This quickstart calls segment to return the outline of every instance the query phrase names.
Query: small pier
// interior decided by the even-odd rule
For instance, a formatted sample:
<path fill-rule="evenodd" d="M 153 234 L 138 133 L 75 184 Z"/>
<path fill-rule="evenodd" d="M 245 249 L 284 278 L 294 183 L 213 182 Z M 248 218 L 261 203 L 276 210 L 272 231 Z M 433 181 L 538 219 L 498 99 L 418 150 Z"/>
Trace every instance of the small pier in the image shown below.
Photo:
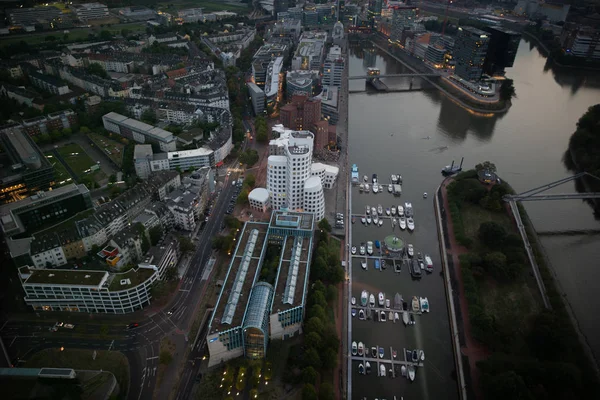
<path fill-rule="evenodd" d="M 382 311 L 386 312 L 386 314 L 390 313 L 388 312 L 399 313 L 399 315 L 405 311 L 402 309 L 389 308 L 381 307 L 377 307 L 354 305 L 356 306 L 351 306 L 357 310 L 357 312 L 362 309 L 367 314 L 368 311 L 373 310 L 379 313 Z M 406 310 L 409 314 L 420 315 L 424 314 L 420 311 L 413 311 L 412 309 L 411 302 L 407 301 L 410 307 Z M 386 320 L 386 322 L 388 321 L 390 320 Z M 412 297 L 411 300 L 412 302 Z"/>

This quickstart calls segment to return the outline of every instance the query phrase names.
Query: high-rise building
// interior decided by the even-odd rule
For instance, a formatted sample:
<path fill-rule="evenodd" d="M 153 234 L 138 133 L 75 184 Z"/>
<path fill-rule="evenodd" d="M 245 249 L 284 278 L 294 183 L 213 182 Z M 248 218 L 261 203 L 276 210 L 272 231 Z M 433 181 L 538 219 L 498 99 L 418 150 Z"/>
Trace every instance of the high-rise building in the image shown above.
<path fill-rule="evenodd" d="M 321 120 L 321 101 L 302 95 L 294 95 L 291 102 L 280 109 L 280 119 L 283 125 L 287 128 L 297 130 L 311 129 L 315 123 Z"/>
<path fill-rule="evenodd" d="M 418 12 L 418 8 L 409 6 L 394 6 L 392 14 L 392 21 L 391 26 L 390 39 L 393 41 L 399 42 L 402 36 L 402 32 L 406 29 L 409 29 L 414 23 L 417 17 Z"/>
<path fill-rule="evenodd" d="M 486 29 L 491 35 L 483 68 L 485 73 L 491 76 L 501 76 L 505 74 L 505 69 L 513 66 L 516 55 L 522 34 L 500 27 L 487 27 Z"/>
<path fill-rule="evenodd" d="M 375 28 L 377 17 L 378 19 L 381 15 L 383 4 L 383 0 L 368 0 L 367 16 L 370 28 Z"/>
<path fill-rule="evenodd" d="M 478 81 L 481 77 L 489 42 L 489 34 L 481 30 L 471 27 L 460 27 L 455 42 L 453 57 L 456 63 L 455 74 L 464 79 L 470 81 Z"/>
<path fill-rule="evenodd" d="M 248 82 L 247 85 L 249 93 L 251 97 L 252 104 L 255 115 L 262 115 L 265 109 L 265 95 L 264 91 L 255 84 L 251 82 Z"/>
<path fill-rule="evenodd" d="M 319 32 L 309 31 L 303 33 L 295 53 L 292 60 L 292 70 L 319 70 L 323 61 L 325 48 L 325 43 L 327 39 L 327 32 Z"/>
<path fill-rule="evenodd" d="M 340 47 L 336 45 L 332 46 L 326 59 L 324 64 L 323 73 L 322 84 L 325 86 L 330 86 L 341 87 L 342 81 L 342 77 L 345 65 L 345 61 Z"/>

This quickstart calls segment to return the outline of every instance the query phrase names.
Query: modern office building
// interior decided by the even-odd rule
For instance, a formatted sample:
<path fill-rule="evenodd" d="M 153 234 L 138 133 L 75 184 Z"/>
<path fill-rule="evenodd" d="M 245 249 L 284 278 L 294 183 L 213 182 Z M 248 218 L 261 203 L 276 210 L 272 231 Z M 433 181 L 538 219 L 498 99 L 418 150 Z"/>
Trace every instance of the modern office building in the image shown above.
<path fill-rule="evenodd" d="M 280 109 L 280 120 L 285 127 L 296 130 L 312 129 L 315 123 L 321 120 L 321 101 L 304 95 L 293 95 L 291 101 Z"/>
<path fill-rule="evenodd" d="M 301 334 L 310 272 L 310 262 L 313 246 L 314 216 L 309 213 L 274 211 L 269 223 L 246 222 L 239 237 L 226 277 L 209 324 L 207 339 L 209 354 L 209 368 L 225 361 L 242 356 L 252 359 L 265 358 L 270 339 L 285 340 Z M 268 244 L 282 245 L 282 253 L 277 270 L 277 275 L 273 282 L 260 281 L 260 272 Z"/>
<path fill-rule="evenodd" d="M 313 96 L 315 87 L 318 83 L 319 77 L 319 71 L 301 70 L 295 70 L 286 72 L 286 99 L 291 100 L 294 95 L 303 95 L 309 97 Z"/>
<path fill-rule="evenodd" d="M 371 28 L 376 28 L 376 23 L 378 19 L 381 15 L 383 6 L 383 0 L 369 0 L 367 7 L 367 17 L 368 23 Z"/>
<path fill-rule="evenodd" d="M 339 88 L 334 86 L 323 86 L 322 92 L 314 98 L 321 101 L 321 109 L 323 118 L 330 124 L 333 125 L 337 124 L 339 117 Z"/>
<path fill-rule="evenodd" d="M 436 68 L 444 68 L 445 64 L 446 56 L 448 52 L 440 43 L 432 45 L 430 44 L 427 48 L 425 54 L 425 60 L 432 64 Z"/>
<path fill-rule="evenodd" d="M 335 45 L 330 48 L 328 55 L 325 60 L 323 70 L 322 85 L 325 86 L 341 87 L 342 81 L 343 72 L 345 67 L 345 60 L 342 55 L 342 51 L 340 47 Z"/>
<path fill-rule="evenodd" d="M 290 19 L 286 18 L 280 18 L 273 26 L 271 32 L 271 39 L 289 39 L 293 42 L 297 41 L 302 31 L 302 22 L 299 20 Z"/>
<path fill-rule="evenodd" d="M 292 60 L 292 70 L 320 70 L 323 62 L 325 49 L 325 43 L 327 39 L 327 32 L 309 31 L 303 33 L 298 44 L 298 46 Z"/>
<path fill-rule="evenodd" d="M 312 163 L 311 168 L 311 175 L 320 178 L 324 189 L 329 189 L 333 188 L 339 174 L 339 167 L 334 166 L 322 163 Z"/>
<path fill-rule="evenodd" d="M 248 82 L 247 85 L 249 93 L 251 97 L 251 100 L 254 112 L 256 116 L 263 114 L 265 109 L 265 92 L 253 82 Z"/>
<path fill-rule="evenodd" d="M 71 5 L 70 7 L 74 12 L 76 16 L 80 21 L 84 21 L 96 19 L 100 19 L 108 17 L 108 8 L 105 4 L 97 3 L 87 3 Z"/>
<path fill-rule="evenodd" d="M 252 75 L 254 83 L 261 88 L 264 88 L 267 78 L 267 74 L 270 63 L 279 57 L 287 58 L 289 53 L 289 49 L 287 45 L 282 43 L 265 43 L 254 55 L 252 65 Z"/>
<path fill-rule="evenodd" d="M 150 164 L 153 159 L 153 155 L 152 146 L 148 144 L 142 145 L 135 145 L 134 152 L 134 163 L 136 175 L 142 179 L 147 179 L 151 172 Z"/>
<path fill-rule="evenodd" d="M 68 185 L 46 192 L 41 191 L 36 194 L 18 201 L 5 204 L 0 207 L 0 224 L 5 235 L 10 236 L 26 232 L 33 232 L 60 222 L 78 213 L 87 209 L 92 208 L 92 201 L 89 191 L 85 185 L 68 184 Z"/>
<path fill-rule="evenodd" d="M 503 76 L 505 73 L 505 69 L 513 66 L 521 38 L 521 34 L 498 26 L 484 28 L 491 35 L 483 68 L 484 72 L 491 76 Z"/>
<path fill-rule="evenodd" d="M 455 42 L 453 55 L 456 65 L 455 70 L 455 74 L 461 78 L 473 82 L 478 81 L 481 77 L 490 39 L 488 33 L 472 27 L 459 27 L 458 33 Z"/>
<path fill-rule="evenodd" d="M 418 12 L 418 8 L 410 6 L 393 6 L 391 26 L 390 39 L 391 40 L 398 43 L 401 41 L 403 31 L 412 27 L 415 22 L 417 18 Z"/>
<path fill-rule="evenodd" d="M 110 112 L 102 117 L 104 128 L 109 131 L 133 140 L 139 143 L 143 143 L 152 142 L 157 143 L 162 151 L 176 151 L 176 140 L 171 132 L 165 130 L 122 115 L 114 112 Z"/>
<path fill-rule="evenodd" d="M 283 81 L 282 77 L 281 72 L 283 68 L 284 57 L 277 57 L 270 62 L 267 68 L 265 85 L 264 87 L 265 97 L 267 105 L 273 105 L 280 100 Z"/>
<path fill-rule="evenodd" d="M 32 138 L 25 134 L 20 126 L 12 126 L 0 130 L 0 144 L 3 151 L 0 155 L 0 197 L 0 204 L 17 201 L 41 191 L 45 191 L 50 188 L 54 179 L 54 169 Z"/>

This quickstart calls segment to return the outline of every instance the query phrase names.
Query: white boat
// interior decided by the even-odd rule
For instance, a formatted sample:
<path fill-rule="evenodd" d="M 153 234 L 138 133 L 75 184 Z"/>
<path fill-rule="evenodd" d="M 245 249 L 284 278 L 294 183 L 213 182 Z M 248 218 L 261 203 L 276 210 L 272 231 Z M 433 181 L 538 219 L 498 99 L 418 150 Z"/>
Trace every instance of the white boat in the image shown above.
<path fill-rule="evenodd" d="M 378 300 L 379 306 L 384 306 L 385 301 L 385 297 L 383 293 L 381 292 L 379 292 L 378 296 Z"/>
<path fill-rule="evenodd" d="M 407 252 L 409 256 L 409 257 L 413 257 L 414 255 L 414 248 L 412 244 L 408 244 L 407 247 Z"/>
<path fill-rule="evenodd" d="M 358 370 L 359 374 L 363 374 L 365 373 L 363 364 L 361 362 L 358 367 Z"/>
<path fill-rule="evenodd" d="M 386 322 L 386 315 L 385 311 L 381 311 L 380 314 L 380 322 Z"/>
<path fill-rule="evenodd" d="M 361 356 L 363 355 L 364 351 L 364 346 L 362 342 L 359 342 L 358 345 L 358 355 Z"/>
<path fill-rule="evenodd" d="M 429 307 L 428 298 L 426 297 L 421 297 L 420 300 L 421 312 L 426 313 L 424 312 L 429 312 Z"/>
<path fill-rule="evenodd" d="M 357 250 L 356 246 L 352 246 L 351 250 L 351 254 L 354 255 L 356 254 Z"/>
<path fill-rule="evenodd" d="M 361 294 L 361 304 L 362 306 L 366 306 L 367 304 L 368 296 L 368 292 L 365 290 L 363 290 Z"/>
<path fill-rule="evenodd" d="M 360 256 L 361 255 L 365 255 L 365 248 L 364 244 L 361 244 L 359 251 Z"/>
<path fill-rule="evenodd" d="M 394 216 L 396 215 L 397 210 L 395 206 L 392 206 L 391 209 L 391 215 Z"/>
<path fill-rule="evenodd" d="M 379 191 L 382 192 L 383 192 L 384 189 L 382 185 L 379 185 Z"/>
<path fill-rule="evenodd" d="M 374 254 L 373 253 L 373 243 L 372 241 L 368 241 L 367 244 L 367 253 L 370 255 Z"/>
<path fill-rule="evenodd" d="M 378 356 L 378 348 L 374 346 L 374 347 L 371 348 L 371 354 L 372 358 L 377 358 Z"/>
<path fill-rule="evenodd" d="M 360 309 L 359 312 L 359 319 L 361 320 L 365 320 L 365 314 L 363 309 Z"/>
<path fill-rule="evenodd" d="M 368 182 L 368 177 L 369 176 L 365 175 L 363 177 L 364 182 Z"/>
<path fill-rule="evenodd" d="M 405 326 L 409 324 L 409 316 L 408 311 L 403 311 L 403 317 L 402 315 L 403 322 L 405 325 Z"/>
<path fill-rule="evenodd" d="M 359 190 L 361 193 L 364 189 L 364 185 L 362 182 L 359 186 Z"/>
<path fill-rule="evenodd" d="M 425 259 L 425 268 L 427 272 L 432 272 L 433 270 L 433 263 L 431 258 L 429 255 L 425 254 L 424 261 Z"/>
<path fill-rule="evenodd" d="M 390 311 L 388 315 L 388 319 L 389 321 L 393 321 L 394 316 L 392 311 Z"/>
<path fill-rule="evenodd" d="M 383 364 L 382 362 L 380 365 L 380 375 L 381 377 L 385 377 L 386 375 L 386 368 Z"/>
<path fill-rule="evenodd" d="M 399 225 L 402 230 L 405 230 L 406 228 L 406 218 L 403 216 L 402 215 L 399 219 Z"/>
<path fill-rule="evenodd" d="M 376 207 L 371 207 L 371 213 L 374 217 L 375 216 L 377 215 L 377 211 Z"/>
<path fill-rule="evenodd" d="M 410 202 L 406 202 L 405 205 L 405 213 L 407 217 L 412 217 L 413 215 L 413 211 L 412 204 Z"/>
<path fill-rule="evenodd" d="M 419 312 L 420 310 L 421 309 L 419 300 L 417 296 L 414 296 L 412 300 L 412 308 L 414 312 Z"/>
<path fill-rule="evenodd" d="M 401 175 L 399 175 L 397 176 L 398 184 L 402 184 L 403 183 L 403 179 Z"/>
<path fill-rule="evenodd" d="M 414 381 L 415 377 L 415 367 L 411 365 L 408 368 L 408 377 L 410 381 Z"/>
<path fill-rule="evenodd" d="M 402 308 L 402 304 L 403 300 L 401 295 L 398 293 L 396 293 L 394 299 L 394 308 L 396 309 L 400 309 Z"/>
<path fill-rule="evenodd" d="M 382 215 L 383 213 L 383 208 L 381 204 L 380 203 L 377 207 L 377 211 L 378 215 Z"/>
<path fill-rule="evenodd" d="M 380 219 L 376 216 L 374 216 L 373 219 L 373 224 L 376 225 L 378 224 L 379 220 Z"/>
<path fill-rule="evenodd" d="M 370 206 L 367 205 L 366 208 L 366 215 L 369 215 L 370 213 Z"/>
<path fill-rule="evenodd" d="M 378 179 L 377 174 L 373 174 L 372 177 L 372 181 L 375 185 L 378 181 Z"/>
<path fill-rule="evenodd" d="M 402 365 L 401 368 L 401 374 L 402 376 L 406 376 L 407 372 L 406 366 L 404 365 Z"/>
<path fill-rule="evenodd" d="M 384 349 L 383 347 L 379 347 L 379 358 L 384 358 Z"/>
<path fill-rule="evenodd" d="M 400 216 L 404 216 L 404 210 L 403 206 L 399 205 L 398 208 L 398 215 Z"/>
<path fill-rule="evenodd" d="M 392 174 L 391 177 L 392 184 L 396 184 L 398 181 L 398 179 L 396 175 L 394 174 Z"/>
<path fill-rule="evenodd" d="M 368 183 L 365 183 L 364 187 L 364 191 L 367 192 L 371 191 L 370 190 L 370 187 Z"/>
<path fill-rule="evenodd" d="M 428 195 L 426 191 L 425 193 L 424 191 L 423 198 L 426 199 Z"/>
<path fill-rule="evenodd" d="M 356 315 L 356 309 L 354 308 L 352 308 L 351 313 L 352 317 L 355 317 Z"/>
<path fill-rule="evenodd" d="M 373 193 L 377 193 L 379 192 L 379 188 L 377 184 L 373 184 L 372 189 Z"/>
<path fill-rule="evenodd" d="M 371 224 L 372 220 L 370 216 L 367 216 L 366 218 L 366 222 L 367 224 Z"/>
<path fill-rule="evenodd" d="M 396 218 L 392 218 L 391 221 L 392 227 L 395 227 L 397 223 L 397 222 Z"/>
<path fill-rule="evenodd" d="M 389 184 L 388 187 L 388 192 L 391 193 L 392 193 L 393 189 L 393 185 L 391 184 Z"/>
<path fill-rule="evenodd" d="M 363 224 L 366 224 L 366 219 L 367 218 L 363 217 L 362 216 L 361 221 Z"/>
<path fill-rule="evenodd" d="M 399 321 L 399 316 L 398 312 L 395 312 L 394 315 L 394 321 L 395 323 L 398 319 Z"/>
<path fill-rule="evenodd" d="M 387 216 L 391 215 L 391 211 L 390 208 L 386 208 L 385 213 L 386 211 L 386 215 L 389 215 Z"/>
<path fill-rule="evenodd" d="M 382 226 L 384 222 L 383 223 L 383 219 L 380 219 L 379 222 L 379 226 Z"/>
<path fill-rule="evenodd" d="M 408 217 L 406 223 L 407 221 L 407 226 L 409 231 L 414 231 L 415 227 L 414 221 L 412 217 Z"/>
<path fill-rule="evenodd" d="M 425 361 L 425 355 L 423 350 L 420 350 L 420 359 L 421 361 Z"/>
<path fill-rule="evenodd" d="M 366 364 L 365 362 L 366 374 L 370 374 L 371 372 L 371 365 L 367 360 Z"/>
<path fill-rule="evenodd" d="M 391 303 L 390 300 L 391 299 L 385 299 L 385 306 L 386 308 L 390 308 Z"/>
<path fill-rule="evenodd" d="M 361 261 L 361 267 L 365 270 L 367 270 L 367 262 L 365 261 Z"/>
<path fill-rule="evenodd" d="M 353 297 L 351 299 L 351 304 L 354 305 L 356 304 L 356 299 L 357 298 Z"/>
<path fill-rule="evenodd" d="M 369 302 L 370 306 L 374 307 L 375 305 L 375 296 L 372 294 L 370 294 L 369 297 Z"/>
<path fill-rule="evenodd" d="M 354 340 L 352 343 L 352 355 L 356 355 L 357 353 L 357 344 Z"/>

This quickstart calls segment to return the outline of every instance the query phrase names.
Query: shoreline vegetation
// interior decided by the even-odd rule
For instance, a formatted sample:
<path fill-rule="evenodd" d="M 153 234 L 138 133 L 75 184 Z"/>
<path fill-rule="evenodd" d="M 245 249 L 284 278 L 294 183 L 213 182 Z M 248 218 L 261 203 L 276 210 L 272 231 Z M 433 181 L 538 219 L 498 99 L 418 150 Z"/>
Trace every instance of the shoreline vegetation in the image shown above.
<path fill-rule="evenodd" d="M 541 246 L 523 207 L 518 204 L 552 307 L 551 311 L 544 308 L 524 252 L 523 244 L 512 217 L 502 199 L 502 195 L 515 193 L 507 182 L 486 184 L 479 179 L 482 171 L 496 172 L 493 163 L 485 162 L 472 170 L 459 173 L 447 187 L 447 199 L 454 232 L 449 232 L 466 251 L 451 249 L 458 252 L 464 291 L 468 310 L 465 323 L 470 324 L 473 338 L 487 348 L 489 356 L 477 363 L 480 389 L 486 399 L 504 399 L 508 398 L 531 399 L 600 398 L 600 387 L 596 370 L 585 352 L 543 254 Z"/>

